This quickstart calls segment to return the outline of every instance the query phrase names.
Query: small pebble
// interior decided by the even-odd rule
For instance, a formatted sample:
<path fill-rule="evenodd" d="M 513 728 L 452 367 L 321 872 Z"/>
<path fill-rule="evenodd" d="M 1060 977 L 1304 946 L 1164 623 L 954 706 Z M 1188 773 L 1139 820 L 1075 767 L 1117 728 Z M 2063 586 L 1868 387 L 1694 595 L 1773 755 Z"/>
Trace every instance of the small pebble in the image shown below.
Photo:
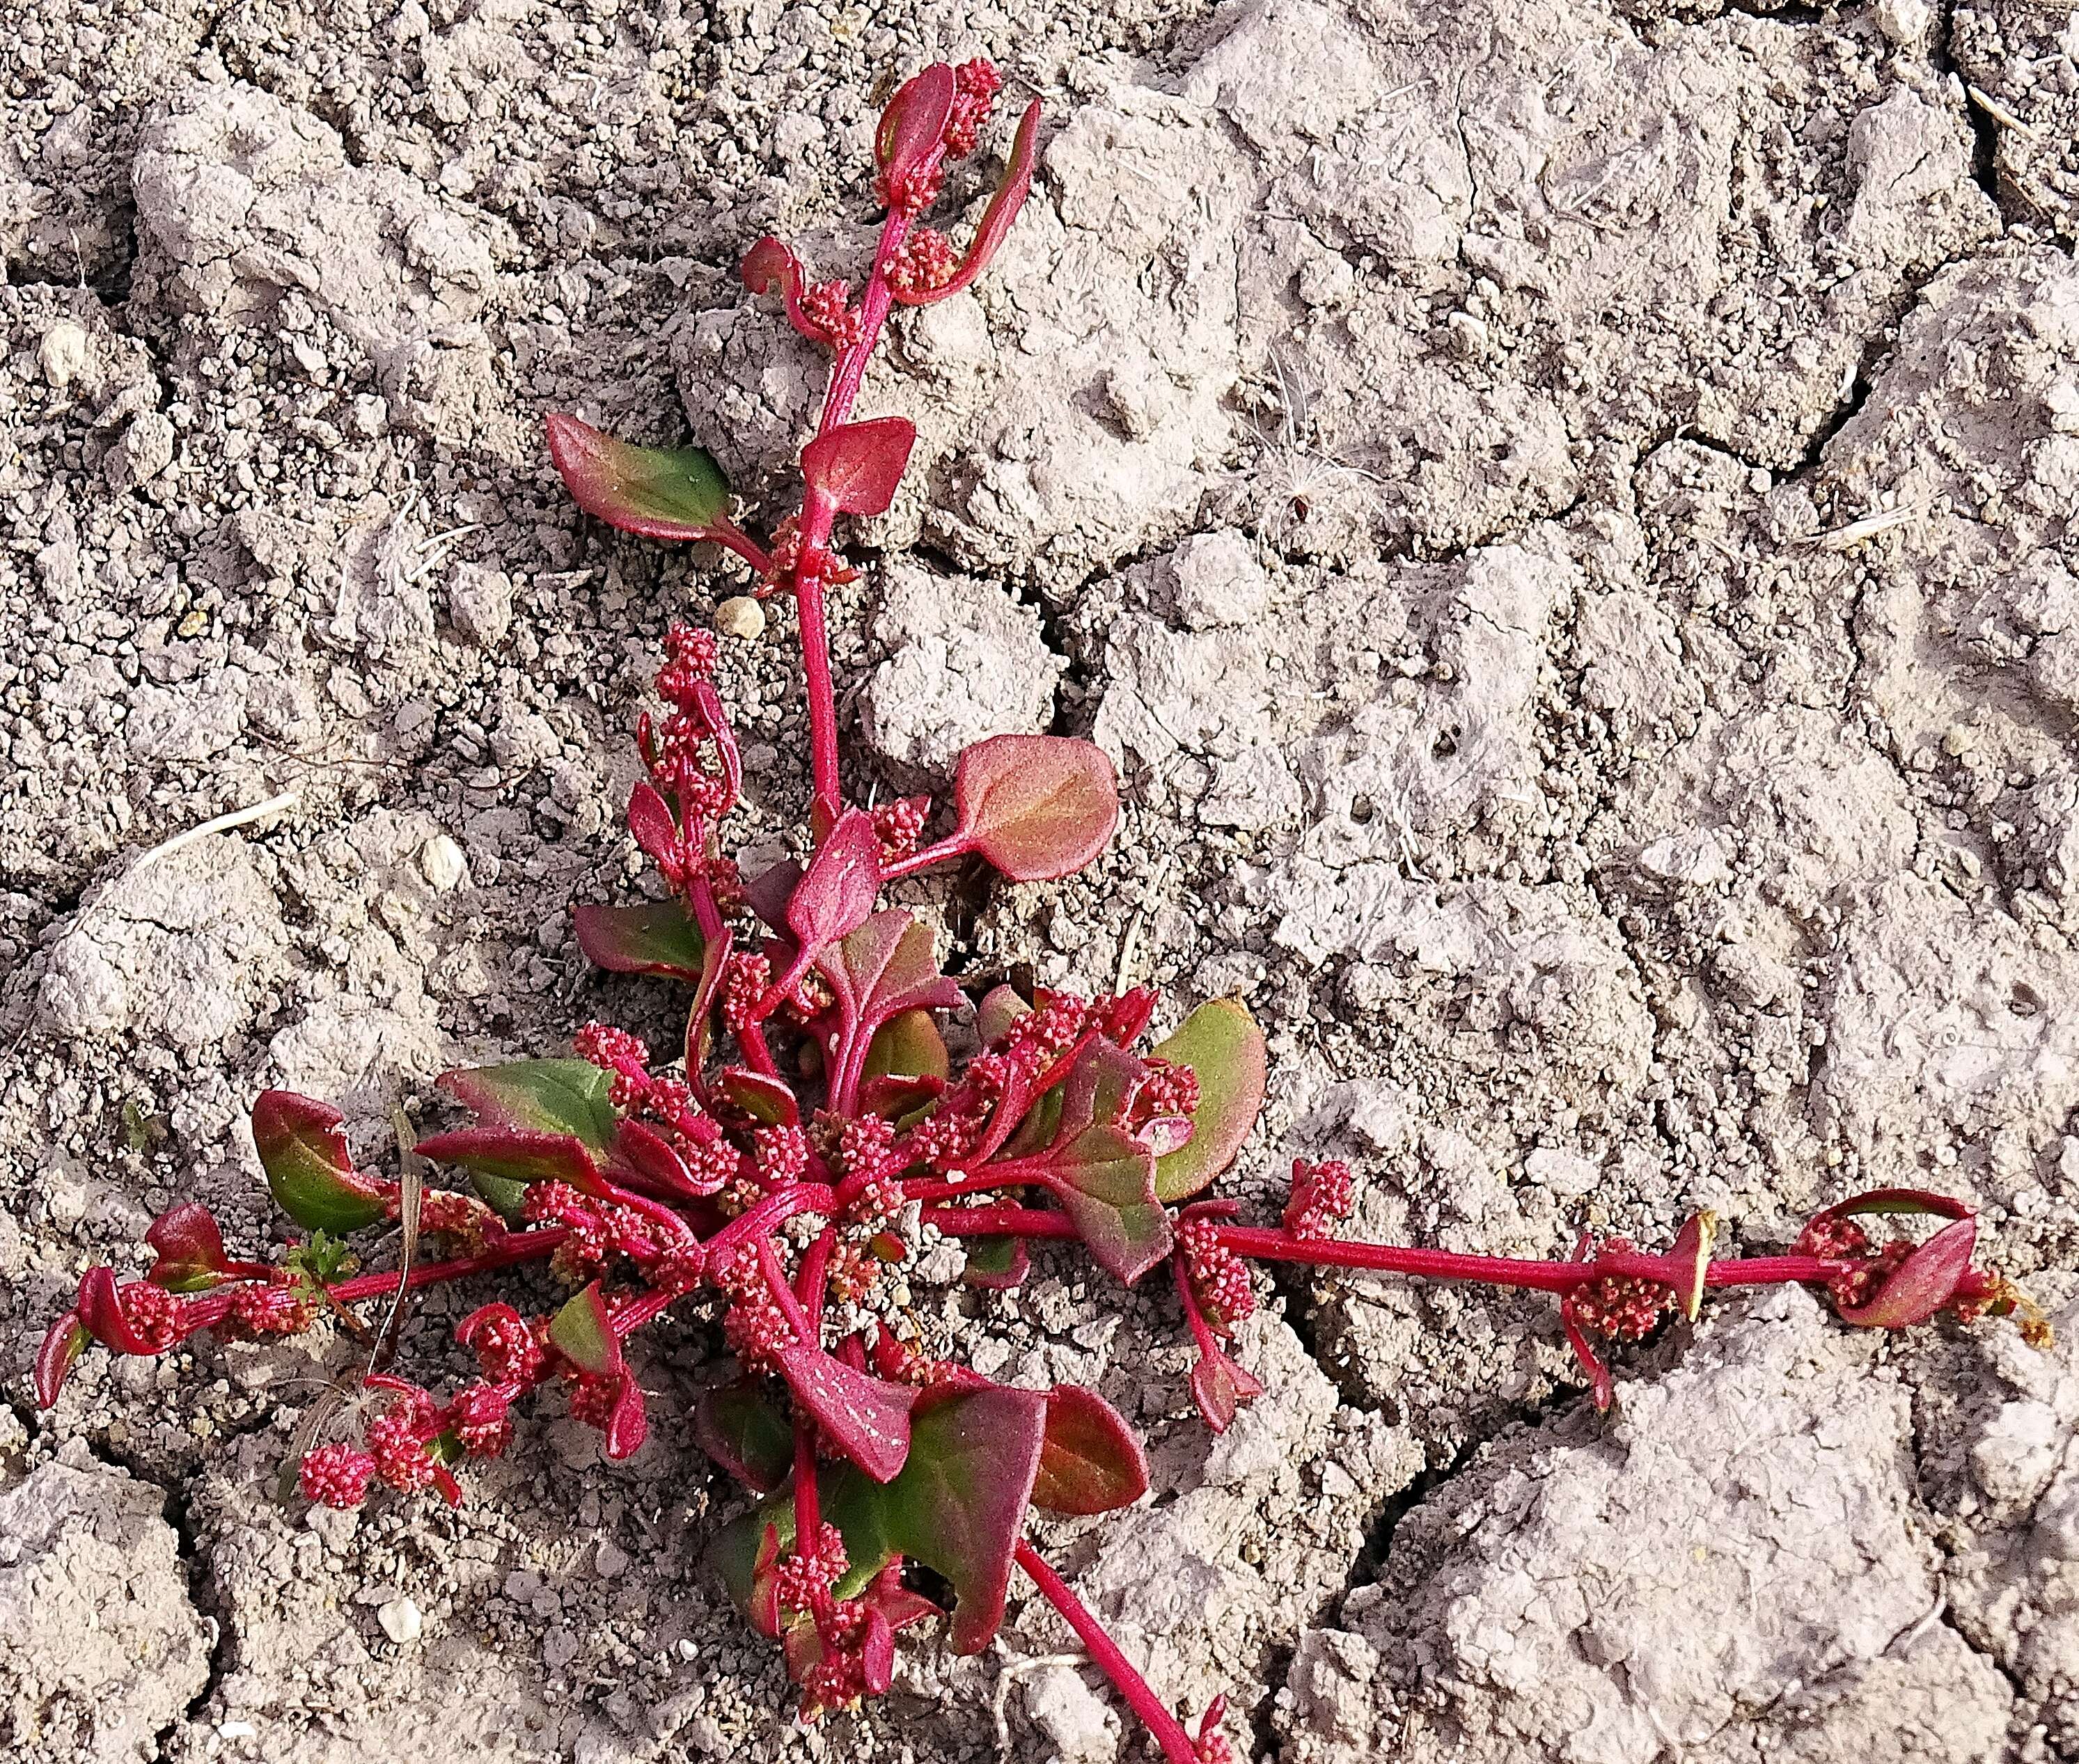
<path fill-rule="evenodd" d="M 38 353 L 38 364 L 46 382 L 55 389 L 64 389 L 86 369 L 89 360 L 89 337 L 85 328 L 76 321 L 66 318 L 54 323 L 43 336 Z"/>
<path fill-rule="evenodd" d="M 422 1633 L 423 1620 L 420 1609 L 409 1597 L 400 1597 L 383 1605 L 376 1613 L 380 1627 L 392 1641 L 400 1645 L 416 1642 Z"/>
<path fill-rule="evenodd" d="M 452 838 L 444 834 L 433 836 L 423 844 L 417 856 L 420 867 L 429 884 L 437 892 L 446 892 L 458 886 L 466 874 L 466 864 L 462 850 Z"/>
<path fill-rule="evenodd" d="M 754 596 L 740 596 L 725 600 L 716 609 L 713 623 L 716 629 L 723 635 L 747 641 L 755 640 L 763 635 L 768 621 L 762 605 Z"/>

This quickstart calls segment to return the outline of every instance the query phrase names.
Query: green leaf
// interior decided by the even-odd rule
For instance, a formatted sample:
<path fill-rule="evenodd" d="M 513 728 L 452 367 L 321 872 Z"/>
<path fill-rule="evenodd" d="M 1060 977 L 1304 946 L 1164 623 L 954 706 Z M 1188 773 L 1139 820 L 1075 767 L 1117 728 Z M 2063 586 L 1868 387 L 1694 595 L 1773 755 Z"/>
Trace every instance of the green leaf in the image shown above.
<path fill-rule="evenodd" d="M 1169 1038 L 1152 1051 L 1155 1056 L 1193 1070 L 1201 1092 L 1190 1141 L 1157 1161 L 1157 1192 L 1163 1201 L 1173 1203 L 1199 1192 L 1232 1163 L 1255 1124 L 1262 1101 L 1265 1076 L 1265 1045 L 1261 1032 L 1239 1000 L 1215 1000 L 1196 1009 Z"/>
<path fill-rule="evenodd" d="M 613 1331 L 598 1283 L 595 1281 L 567 1302 L 550 1321 L 547 1331 L 549 1340 L 579 1371 L 592 1377 L 611 1377 L 625 1369 L 620 1342 Z"/>
<path fill-rule="evenodd" d="M 551 457 L 575 501 L 587 512 L 622 529 L 662 541 L 708 539 L 726 524 L 730 494 L 727 481 L 712 456 L 701 448 L 655 449 L 621 441 L 569 415 L 554 412 L 546 420 Z"/>
<path fill-rule="evenodd" d="M 668 901 L 617 907 L 588 905 L 574 909 L 575 930 L 581 950 L 595 965 L 611 972 L 659 975 L 697 983 L 703 964 L 705 941 L 679 901 Z"/>
<path fill-rule="evenodd" d="M 958 823 L 956 837 L 964 848 L 977 852 L 1011 880 L 1037 880 L 1062 877 L 1083 867 L 1101 851 L 1116 827 L 1119 813 L 1115 771 L 1106 754 L 1089 742 L 1052 736 L 1005 734 L 988 738 L 963 750 L 956 764 L 955 798 Z"/>
<path fill-rule="evenodd" d="M 943 1039 L 929 1010 L 920 1009 L 900 1012 L 881 1025 L 869 1043 L 862 1070 L 863 1081 L 881 1078 L 931 1078 L 943 1081 L 949 1073 L 949 1058 Z"/>
<path fill-rule="evenodd" d="M 611 1079 L 604 1071 L 581 1059 L 525 1060 L 482 1068 L 458 1068 L 442 1073 L 436 1081 L 437 1087 L 475 1111 L 485 1124 L 540 1133 L 573 1135 L 594 1152 L 611 1147 L 618 1121 L 610 1099 Z"/>
<path fill-rule="evenodd" d="M 793 1435 L 787 1419 L 759 1381 L 746 1377 L 726 1386 L 703 1389 L 695 1401 L 692 1429 L 696 1441 L 717 1463 L 755 1492 L 768 1493 L 785 1480 L 793 1460 Z"/>
<path fill-rule="evenodd" d="M 983 1289 L 1007 1290 L 1020 1285 L 1030 1271 L 1030 1256 L 1025 1242 L 1019 1237 L 1006 1236 L 968 1239 L 966 1244 L 966 1264 L 963 1277 L 968 1284 Z"/>
<path fill-rule="evenodd" d="M 255 1100 L 250 1115 L 254 1142 L 274 1199 L 304 1229 L 344 1234 L 375 1223 L 387 1214 L 383 1189 L 353 1168 L 341 1127 L 342 1115 L 329 1105 L 291 1093 L 270 1089 Z"/>

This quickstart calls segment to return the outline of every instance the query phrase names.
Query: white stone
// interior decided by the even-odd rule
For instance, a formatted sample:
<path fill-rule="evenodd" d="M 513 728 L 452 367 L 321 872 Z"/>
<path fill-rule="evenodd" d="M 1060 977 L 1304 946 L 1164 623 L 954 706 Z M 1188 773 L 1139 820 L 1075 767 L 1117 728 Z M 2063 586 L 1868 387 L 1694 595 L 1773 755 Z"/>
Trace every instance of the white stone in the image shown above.
<path fill-rule="evenodd" d="M 403 1646 L 417 1641 L 423 1630 L 423 1616 L 414 1601 L 407 1595 L 385 1603 L 377 1611 L 378 1621 L 386 1634 L 395 1643 Z"/>

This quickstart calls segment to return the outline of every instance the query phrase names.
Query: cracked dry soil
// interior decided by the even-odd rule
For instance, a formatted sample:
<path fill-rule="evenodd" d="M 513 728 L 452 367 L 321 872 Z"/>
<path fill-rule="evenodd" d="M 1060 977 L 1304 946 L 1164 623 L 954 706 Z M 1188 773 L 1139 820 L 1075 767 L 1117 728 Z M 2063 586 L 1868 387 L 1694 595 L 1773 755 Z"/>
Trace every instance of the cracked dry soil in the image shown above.
<path fill-rule="evenodd" d="M 783 476 L 821 366 L 732 277 L 759 232 L 793 233 L 824 274 L 860 262 L 869 119 L 891 74 L 929 55 L 989 52 L 1048 105 L 1035 199 L 974 291 L 900 322 L 860 408 L 915 419 L 922 470 L 855 546 L 871 566 L 836 611 L 859 787 L 931 783 L 961 742 L 1006 725 L 1094 734 L 1127 784 L 1122 837 L 1086 877 L 947 900 L 955 972 L 1032 961 L 1042 981 L 1244 996 L 1271 1036 L 1270 1106 L 1230 1186 L 1260 1206 L 1299 1152 L 1358 1164 L 1362 1231 L 1496 1252 L 1558 1253 L 1583 1227 L 1654 1238 L 1700 1203 L 1757 1247 L 1856 1186 L 1935 1185 L 1982 1206 L 1989 1251 L 2055 1310 L 2079 1296 L 2079 15 L 2033 0 L 1724 10 L 1713 0 L 1243 0 L 1237 4 L 651 0 L 14 0 L 0 51 L 0 1741 L 19 1760 L 1010 1759 L 1102 1764 L 1136 1746 L 1036 1603 L 978 1661 L 921 1649 L 868 1718 L 796 1732 L 778 1660 L 727 1611 L 700 1552 L 733 1498 L 688 1436 L 685 1403 L 722 1346 L 696 1318 L 651 1344 L 652 1443 L 609 1469 L 588 1432 L 543 1413 L 461 1510 L 304 1515 L 272 1499 L 289 1433 L 342 1346 L 219 1346 L 163 1363 L 90 1356 L 52 1414 L 30 1410 L 32 1345 L 89 1260 L 126 1256 L 153 1210 L 199 1196 L 247 1250 L 270 1235 L 242 1111 L 270 1083 L 339 1099 L 367 1149 L 446 1064 L 550 1049 L 588 1015 L 666 1032 L 663 989 L 587 972 L 566 907 L 634 892 L 626 736 L 669 616 L 701 618 L 741 584 L 726 562 L 621 539 L 575 516 L 542 456 L 545 410 L 713 448 L 750 495 Z M 1584 1764 L 2079 1758 L 2079 1357 L 2032 1353 L 1999 1327 L 1870 1340 L 1780 1294 L 1634 1354 L 1612 1419 L 1587 1411 L 1541 1304 L 1336 1277 L 1284 1278 L 1247 1345 L 1273 1394 L 1216 1442 L 1189 1415 L 1172 1308 L 1047 1257 L 1016 1295 L 919 1285 L 919 1310 L 985 1372 L 1096 1385 L 1148 1435 L 1158 1494 L 1132 1515 L 1054 1528 L 1048 1546 L 1173 1701 L 1236 1692 L 1259 1759 Z M 763 843 L 801 809 L 804 729 L 785 617 L 725 653 Z M 293 807 L 140 865 L 161 841 L 287 791 Z M 406 1349 L 437 1374 L 463 1295 L 434 1297 Z"/>

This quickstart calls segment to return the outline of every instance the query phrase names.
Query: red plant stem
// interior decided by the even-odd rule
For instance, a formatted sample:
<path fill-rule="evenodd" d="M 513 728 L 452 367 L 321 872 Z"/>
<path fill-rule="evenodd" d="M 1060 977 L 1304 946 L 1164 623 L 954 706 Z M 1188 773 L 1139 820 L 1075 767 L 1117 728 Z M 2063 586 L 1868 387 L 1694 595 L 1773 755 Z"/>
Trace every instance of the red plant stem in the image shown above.
<path fill-rule="evenodd" d="M 799 1340 L 810 1345 L 818 1344 L 820 1332 L 785 1278 L 770 1236 L 760 1236 L 755 1250 L 767 1285 Z"/>
<path fill-rule="evenodd" d="M 981 1173 L 963 1177 L 943 1181 L 918 1180 L 903 1184 L 904 1198 L 928 1203 L 939 1202 L 976 1193 L 993 1192 L 1001 1188 L 1028 1185 L 1040 1180 L 1036 1176 L 1010 1173 L 1010 1165 L 994 1165 Z"/>
<path fill-rule="evenodd" d="M 773 569 L 770 554 L 724 516 L 712 524 L 709 531 L 713 538 L 742 558 L 760 577 L 770 576 Z"/>
<path fill-rule="evenodd" d="M 1355 1269 L 1445 1281 L 1469 1281 L 1563 1293 L 1588 1281 L 1612 1275 L 1671 1282 L 1667 1259 L 1638 1252 L 1603 1250 L 1591 1261 L 1545 1261 L 1490 1256 L 1341 1239 L 1303 1238 L 1270 1227 L 1224 1227 L 1218 1235 L 1224 1246 L 1246 1257 Z M 1050 1210 L 1006 1206 L 976 1208 L 928 1206 L 922 1219 L 950 1236 L 1015 1235 L 1065 1241 L 1080 1235 L 1065 1215 Z M 1717 1288 L 1826 1281 L 1852 1264 L 1839 1260 L 1796 1254 L 1713 1260 L 1707 1268 L 1705 1285 Z M 956 1188 L 956 1184 L 905 1185 L 906 1198 L 931 1200 L 931 1189 Z"/>
<path fill-rule="evenodd" d="M 835 1206 L 835 1191 L 825 1185 L 803 1183 L 772 1193 L 717 1231 L 705 1244 L 710 1266 L 717 1265 L 741 1244 L 762 1238 L 795 1215 L 806 1212 L 828 1212 Z"/>
<path fill-rule="evenodd" d="M 1054 1570 L 1027 1542 L 1021 1540 L 1015 1548 L 1015 1561 L 1077 1636 L 1088 1653 L 1159 1743 L 1169 1764 L 1198 1764 L 1196 1748 L 1182 1726 L 1098 1621 Z"/>
<path fill-rule="evenodd" d="M 884 866 L 881 872 L 884 882 L 897 880 L 942 863 L 951 863 L 969 854 L 974 847 L 967 837 L 956 834 L 934 845 Z"/>
<path fill-rule="evenodd" d="M 476 1256 L 414 1266 L 404 1283 L 413 1289 L 507 1267 L 550 1255 L 569 1234 L 567 1227 L 553 1227 L 511 1235 Z M 333 1284 L 328 1290 L 334 1298 L 347 1303 L 396 1291 L 399 1277 L 395 1271 L 362 1276 Z"/>
<path fill-rule="evenodd" d="M 823 582 L 812 575 L 797 578 L 794 586 L 802 649 L 805 695 L 809 724 L 811 766 L 814 799 L 833 821 L 842 809 L 836 709 L 829 654 Z M 813 541 L 820 546 L 827 537 L 826 532 Z M 812 541 L 805 533 L 802 541 L 805 547 Z"/>
<path fill-rule="evenodd" d="M 1173 1254 L 1170 1260 L 1174 1281 L 1186 1323 L 1195 1344 L 1202 1358 L 1215 1358 L 1223 1352 L 1200 1306 L 1191 1283 L 1188 1265 L 1182 1252 Z"/>
<path fill-rule="evenodd" d="M 613 1313 L 609 1322 L 617 1340 L 625 1340 L 636 1331 L 664 1313 L 681 1294 L 652 1290 L 630 1301 Z"/>

